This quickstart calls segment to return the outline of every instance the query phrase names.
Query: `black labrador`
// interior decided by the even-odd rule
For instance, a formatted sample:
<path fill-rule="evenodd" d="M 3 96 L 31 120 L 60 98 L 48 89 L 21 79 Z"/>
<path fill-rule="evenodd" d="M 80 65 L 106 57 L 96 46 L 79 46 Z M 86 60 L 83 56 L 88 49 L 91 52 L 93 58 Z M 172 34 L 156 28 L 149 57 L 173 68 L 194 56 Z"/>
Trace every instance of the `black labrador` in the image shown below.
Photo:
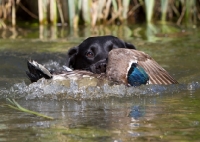
<path fill-rule="evenodd" d="M 121 48 L 136 49 L 135 46 L 129 43 L 123 41 L 116 37 L 112 36 L 98 36 L 96 37 L 90 37 L 86 39 L 79 45 L 70 49 L 67 54 L 67 66 L 74 69 L 75 70 L 79 69 L 80 70 L 86 70 L 90 71 L 94 73 L 102 73 L 106 71 L 106 66 L 108 54 L 110 50 L 117 48 Z"/>

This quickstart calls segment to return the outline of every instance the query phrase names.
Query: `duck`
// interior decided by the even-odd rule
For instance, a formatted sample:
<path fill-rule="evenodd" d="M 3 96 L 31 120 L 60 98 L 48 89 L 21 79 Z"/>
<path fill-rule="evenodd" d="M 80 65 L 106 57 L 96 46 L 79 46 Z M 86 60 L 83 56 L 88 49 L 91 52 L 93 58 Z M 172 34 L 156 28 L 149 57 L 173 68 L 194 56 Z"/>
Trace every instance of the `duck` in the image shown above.
<path fill-rule="evenodd" d="M 42 78 L 49 80 L 64 80 L 68 79 L 73 80 L 82 79 L 86 77 L 98 79 L 96 80 L 107 80 L 113 83 L 119 84 L 123 84 L 129 86 L 135 86 L 154 84 L 165 85 L 174 84 L 178 84 L 178 82 L 162 67 L 151 57 L 147 54 L 142 51 L 131 49 L 121 48 L 117 48 L 112 50 L 108 53 L 108 55 L 105 73 L 98 74 L 85 70 L 73 70 L 68 67 L 66 67 L 66 71 L 57 74 L 53 74 L 42 65 L 33 60 L 31 60 L 27 61 L 28 71 L 26 71 L 26 73 L 28 77 L 31 82 L 36 82 Z"/>

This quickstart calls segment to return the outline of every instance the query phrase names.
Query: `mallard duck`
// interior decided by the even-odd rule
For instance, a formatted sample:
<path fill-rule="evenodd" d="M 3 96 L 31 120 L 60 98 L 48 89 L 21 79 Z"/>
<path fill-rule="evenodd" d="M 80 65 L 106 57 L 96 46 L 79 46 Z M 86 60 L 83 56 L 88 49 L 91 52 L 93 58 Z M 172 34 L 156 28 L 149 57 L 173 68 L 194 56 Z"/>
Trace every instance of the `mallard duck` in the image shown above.
<path fill-rule="evenodd" d="M 98 79 L 102 79 L 103 78 L 113 82 L 120 83 L 130 86 L 139 86 L 143 84 L 145 85 L 152 84 L 162 84 L 166 85 L 171 84 L 177 84 L 178 82 L 170 76 L 168 72 L 164 69 L 152 58 L 147 54 L 141 51 L 130 49 L 118 48 L 110 51 L 108 55 L 108 60 L 105 73 L 97 74 L 92 73 L 92 72 L 81 70 L 72 70 L 68 68 L 67 71 L 63 72 L 59 74 L 51 74 L 45 67 L 34 61 L 29 61 L 27 62 L 29 71 L 26 72 L 26 73 L 31 81 L 31 82 L 35 82 L 41 78 L 50 79 L 54 80 L 57 79 L 63 80 L 68 79 L 73 79 L 82 78 L 86 76 L 90 76 Z"/>

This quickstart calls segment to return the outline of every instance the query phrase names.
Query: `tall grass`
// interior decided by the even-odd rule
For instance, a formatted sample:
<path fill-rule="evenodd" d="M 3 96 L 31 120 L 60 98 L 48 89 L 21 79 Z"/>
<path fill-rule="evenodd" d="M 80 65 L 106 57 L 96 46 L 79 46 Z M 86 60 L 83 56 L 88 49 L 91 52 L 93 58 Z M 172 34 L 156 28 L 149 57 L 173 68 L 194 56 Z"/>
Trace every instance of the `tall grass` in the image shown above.
<path fill-rule="evenodd" d="M 49 5 L 50 8 L 49 12 L 50 10 L 50 23 L 54 25 L 56 25 L 57 21 L 57 9 L 56 0 L 50 0 L 49 3 L 50 7 Z"/>
<path fill-rule="evenodd" d="M 195 16 L 197 11 L 196 10 L 196 1 L 194 0 L 190 0 L 188 1 L 189 0 L 185 1 L 186 12 L 185 13 L 185 20 L 188 21 L 193 22 L 191 21 L 195 22 L 196 18 Z"/>
<path fill-rule="evenodd" d="M 86 23 L 91 23 L 90 13 L 90 9 L 91 1 L 89 0 L 79 0 L 79 10 L 83 9 L 82 10 L 82 15 L 83 19 L 85 22 Z"/>
<path fill-rule="evenodd" d="M 47 13 L 46 4 L 47 6 L 46 0 L 43 1 L 39 0 L 38 0 L 38 11 L 39 15 L 38 13 L 39 17 L 39 23 L 42 25 L 47 23 Z"/>
<path fill-rule="evenodd" d="M 145 0 L 146 16 L 146 20 L 148 23 L 152 21 L 153 11 L 154 13 L 154 8 L 155 0 Z"/>
<path fill-rule="evenodd" d="M 161 18 L 162 22 L 165 22 L 166 21 L 167 11 L 169 0 L 161 0 L 161 9 L 162 17 Z"/>
<path fill-rule="evenodd" d="M 98 24 L 117 24 L 122 23 L 125 21 L 130 21 L 130 19 L 137 22 L 145 22 L 143 21 L 137 20 L 137 17 L 146 17 L 146 21 L 147 23 L 159 21 L 165 22 L 169 21 L 178 24 L 190 23 L 194 24 L 200 20 L 200 1 L 196 0 L 35 0 L 36 3 L 38 3 L 38 16 L 27 8 L 18 0 L 0 0 L 0 27 L 4 27 L 6 22 L 11 22 L 13 26 L 16 24 L 16 9 L 22 8 L 26 12 L 32 17 L 35 18 L 39 17 L 39 24 L 45 24 L 49 23 L 54 25 L 60 21 L 62 24 L 66 23 L 72 27 L 76 27 L 80 24 L 85 24 L 94 26 Z"/>

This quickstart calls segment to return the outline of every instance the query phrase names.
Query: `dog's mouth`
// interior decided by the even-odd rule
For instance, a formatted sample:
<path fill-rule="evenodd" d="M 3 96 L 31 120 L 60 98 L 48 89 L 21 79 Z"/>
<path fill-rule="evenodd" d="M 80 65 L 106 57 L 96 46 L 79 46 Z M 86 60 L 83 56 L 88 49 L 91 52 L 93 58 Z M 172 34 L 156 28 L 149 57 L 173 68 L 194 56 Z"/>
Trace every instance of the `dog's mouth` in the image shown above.
<path fill-rule="evenodd" d="M 106 71 L 107 59 L 102 59 L 104 60 L 101 60 L 91 65 L 87 68 L 84 69 L 87 70 L 96 74 L 99 74 L 107 72 Z"/>

